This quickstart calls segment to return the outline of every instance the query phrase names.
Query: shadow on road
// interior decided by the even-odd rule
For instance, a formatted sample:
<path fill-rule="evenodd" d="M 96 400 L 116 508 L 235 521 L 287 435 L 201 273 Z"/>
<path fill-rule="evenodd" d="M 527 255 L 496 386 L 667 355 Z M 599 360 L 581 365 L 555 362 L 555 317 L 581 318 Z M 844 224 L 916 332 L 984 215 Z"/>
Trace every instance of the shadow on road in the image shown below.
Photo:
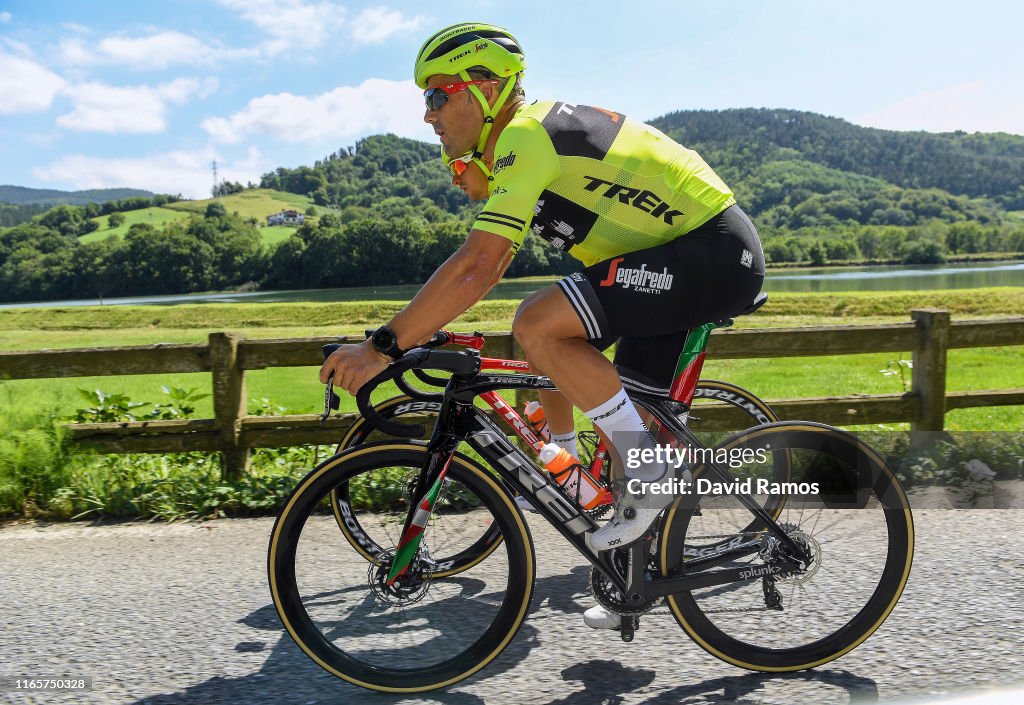
<path fill-rule="evenodd" d="M 406 695 L 394 695 L 370 692 L 328 674 L 310 660 L 282 630 L 274 605 L 267 605 L 238 621 L 254 630 L 253 638 L 235 645 L 237 652 L 262 652 L 268 641 L 258 639 L 258 632 L 265 632 L 276 640 L 260 670 L 241 677 L 215 677 L 179 692 L 156 695 L 136 701 L 134 705 L 210 705 L 218 703 L 299 703 L 396 705 L 412 701 L 448 705 L 484 705 L 485 699 L 474 694 L 449 690 Z M 644 701 L 643 705 L 673 705 L 680 703 L 760 703 L 761 697 L 747 698 L 770 685 L 781 685 L 789 681 L 801 681 L 813 688 L 818 684 L 847 692 L 851 703 L 875 703 L 879 699 L 875 681 L 846 672 L 829 670 L 803 672 L 792 674 L 751 674 L 713 679 L 672 688 Z M 629 695 L 650 686 L 656 678 L 656 670 L 627 667 L 614 660 L 596 659 L 574 665 L 561 671 L 569 694 L 546 705 L 618 705 Z M 568 614 L 579 614 L 580 606 L 575 600 L 586 591 L 589 569 L 577 567 L 569 574 L 538 579 L 535 587 L 533 611 L 541 606 Z M 506 651 L 466 683 L 483 683 L 489 678 L 512 669 L 528 657 L 538 642 L 538 629 L 528 619 Z"/>
<path fill-rule="evenodd" d="M 811 687 L 820 686 L 825 687 L 826 691 L 811 696 L 808 702 L 834 701 L 830 696 L 837 690 L 846 692 L 849 697 L 848 702 L 863 705 L 877 703 L 879 699 L 877 685 L 874 680 L 853 674 L 844 670 L 825 670 L 778 674 L 750 673 L 745 675 L 716 678 L 667 690 L 643 702 L 642 705 L 672 705 L 703 702 L 759 705 L 764 699 L 758 691 L 764 691 L 769 684 L 790 687 L 796 682 L 804 683 Z"/>
<path fill-rule="evenodd" d="M 274 607 L 271 603 L 238 621 L 253 629 L 271 632 L 277 640 L 260 670 L 241 677 L 215 677 L 179 692 L 156 695 L 136 701 L 133 705 L 211 705 L 215 703 L 318 703 L 392 705 L 411 701 L 449 705 L 484 705 L 484 699 L 470 693 L 443 691 L 405 695 L 393 695 L 372 692 L 350 684 L 324 671 L 306 656 L 283 631 L 282 624 Z M 512 669 L 529 655 L 538 642 L 536 628 L 526 621 L 505 651 L 481 672 L 484 678 Z M 554 595 L 557 590 L 546 584 L 548 580 L 565 581 L 566 575 L 537 580 L 535 597 Z M 266 643 L 254 639 L 241 642 L 234 649 L 240 652 L 260 652 Z M 472 682 L 482 676 L 478 675 L 466 682 Z"/>

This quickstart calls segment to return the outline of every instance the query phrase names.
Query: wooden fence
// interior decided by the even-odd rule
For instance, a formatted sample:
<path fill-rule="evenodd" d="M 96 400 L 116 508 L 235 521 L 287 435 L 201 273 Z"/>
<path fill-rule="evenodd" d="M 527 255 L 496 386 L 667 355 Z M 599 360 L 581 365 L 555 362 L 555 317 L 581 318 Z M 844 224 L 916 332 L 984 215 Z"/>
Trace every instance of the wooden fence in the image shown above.
<path fill-rule="evenodd" d="M 351 414 L 336 416 L 321 424 L 318 415 L 248 416 L 245 372 L 274 367 L 318 366 L 322 363 L 321 346 L 328 342 L 354 342 L 358 339 L 316 338 L 273 340 L 246 339 L 229 333 L 210 333 L 208 344 L 162 344 L 131 347 L 0 352 L 0 379 L 24 379 L 202 372 L 212 372 L 214 418 L 67 425 L 72 438 L 78 443 L 109 453 L 220 451 L 223 455 L 226 474 L 234 476 L 247 470 L 250 448 L 337 443 L 357 416 Z M 708 356 L 721 359 L 790 357 L 912 351 L 913 359 L 911 391 L 902 394 L 854 395 L 768 401 L 782 418 L 803 419 L 841 425 L 910 422 L 914 432 L 941 431 L 946 411 L 959 408 L 1024 404 L 1024 388 L 946 392 L 947 350 L 957 348 L 1024 345 L 1024 318 L 951 322 L 949 312 L 932 309 L 913 310 L 910 322 L 868 326 L 837 326 L 715 331 L 710 340 Z M 485 351 L 489 356 L 515 358 L 522 356 L 510 333 L 489 333 Z M 730 407 L 711 404 L 701 410 L 702 428 L 727 427 Z"/>

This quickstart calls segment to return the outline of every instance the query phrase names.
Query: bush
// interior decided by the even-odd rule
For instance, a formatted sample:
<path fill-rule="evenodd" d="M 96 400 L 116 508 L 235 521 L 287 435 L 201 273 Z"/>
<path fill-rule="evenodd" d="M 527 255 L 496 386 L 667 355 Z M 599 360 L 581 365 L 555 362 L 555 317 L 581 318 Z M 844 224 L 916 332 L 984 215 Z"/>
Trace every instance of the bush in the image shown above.
<path fill-rule="evenodd" d="M 70 476 L 69 463 L 69 451 L 57 408 L 31 407 L 22 399 L 15 399 L 9 391 L 0 408 L 0 517 L 38 516 L 51 513 L 51 501 L 59 497 L 60 490 L 68 485 Z"/>

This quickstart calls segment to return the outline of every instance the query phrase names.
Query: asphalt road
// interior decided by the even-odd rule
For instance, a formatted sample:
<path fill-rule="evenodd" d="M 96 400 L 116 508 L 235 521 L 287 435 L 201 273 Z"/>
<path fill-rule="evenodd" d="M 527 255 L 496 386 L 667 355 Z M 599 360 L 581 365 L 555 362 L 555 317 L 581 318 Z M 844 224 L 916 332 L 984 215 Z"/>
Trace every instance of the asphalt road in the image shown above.
<path fill-rule="evenodd" d="M 707 703 L 874 703 L 915 696 L 926 697 L 1024 682 L 1024 593 L 1023 509 L 920 510 L 916 511 L 917 549 L 913 572 L 900 604 L 875 635 L 853 652 L 814 671 L 786 675 L 750 674 L 711 657 L 688 639 L 664 607 L 645 617 L 635 642 L 624 645 L 613 632 L 595 632 L 582 625 L 580 613 L 592 603 L 587 594 L 587 569 L 546 526 L 530 522 L 538 549 L 538 578 L 531 615 L 509 648 L 482 672 L 445 692 L 403 698 L 363 691 L 326 673 L 307 658 L 283 631 L 270 599 L 264 565 L 272 519 L 224 520 L 196 524 L 10 525 L 0 528 L 0 677 L 90 677 L 93 690 L 81 692 L 0 693 L 0 703 L 134 703 L 149 705 L 232 703 L 508 703 L 553 705 Z"/>

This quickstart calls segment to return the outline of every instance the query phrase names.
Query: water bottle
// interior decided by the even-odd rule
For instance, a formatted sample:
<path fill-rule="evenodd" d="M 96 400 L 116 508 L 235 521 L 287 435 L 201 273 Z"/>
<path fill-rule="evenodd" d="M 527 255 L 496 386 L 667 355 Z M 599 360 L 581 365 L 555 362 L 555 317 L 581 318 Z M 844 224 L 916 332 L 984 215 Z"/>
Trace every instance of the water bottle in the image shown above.
<path fill-rule="evenodd" d="M 584 509 L 592 509 L 601 503 L 603 487 L 579 463 L 577 459 L 567 451 L 554 443 L 548 443 L 540 451 L 540 459 L 546 470 L 550 472 L 557 483 L 562 486 L 567 495 L 574 500 Z"/>
<path fill-rule="evenodd" d="M 544 442 L 550 441 L 550 432 L 543 407 L 538 401 L 531 401 L 526 406 L 524 412 L 530 423 Z"/>

